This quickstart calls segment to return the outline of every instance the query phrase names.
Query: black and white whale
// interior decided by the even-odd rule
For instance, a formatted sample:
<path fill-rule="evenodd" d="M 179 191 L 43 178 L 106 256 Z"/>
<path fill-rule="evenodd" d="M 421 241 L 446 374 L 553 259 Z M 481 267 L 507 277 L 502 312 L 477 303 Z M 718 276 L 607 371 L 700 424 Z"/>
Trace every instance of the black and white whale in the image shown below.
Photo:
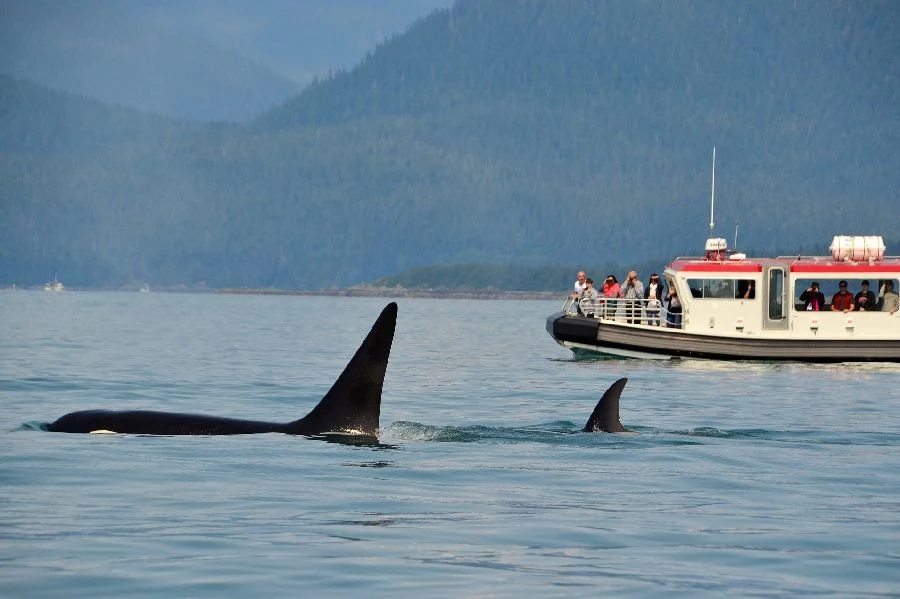
<path fill-rule="evenodd" d="M 610 386 L 598 402 L 584 427 L 583 432 L 630 432 L 620 423 L 619 412 L 619 400 L 622 392 L 627 382 L 628 378 L 621 378 Z"/>
<path fill-rule="evenodd" d="M 293 422 L 277 423 L 210 416 L 206 415 L 137 410 L 133 411 L 89 410 L 70 413 L 42 426 L 47 431 L 73 433 L 107 432 L 149 435 L 227 435 L 265 433 L 280 433 L 309 436 L 330 433 L 340 433 L 376 437 L 378 432 L 382 391 L 396 324 L 397 304 L 392 302 L 385 307 L 369 333 L 338 379 L 314 409 L 305 416 Z"/>

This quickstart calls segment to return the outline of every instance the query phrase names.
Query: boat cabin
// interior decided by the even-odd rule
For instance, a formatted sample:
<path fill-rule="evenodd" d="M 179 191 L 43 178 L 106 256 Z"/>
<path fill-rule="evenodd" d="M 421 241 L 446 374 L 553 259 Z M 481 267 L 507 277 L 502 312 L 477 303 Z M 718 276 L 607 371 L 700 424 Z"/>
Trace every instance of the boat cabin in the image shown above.
<path fill-rule="evenodd" d="M 880 310 L 886 289 L 900 290 L 900 257 L 884 257 L 884 245 L 880 238 L 842 238 L 834 238 L 831 257 L 805 257 L 749 258 L 742 254 L 726 255 L 724 251 L 707 252 L 703 258 L 676 258 L 664 272 L 667 285 L 675 287 L 683 305 L 682 328 L 710 334 L 749 335 L 784 332 L 794 338 L 847 337 L 862 334 L 871 339 L 897 339 L 900 325 L 899 315 Z M 846 282 L 849 295 L 856 296 L 866 282 L 876 302 L 862 311 L 856 305 L 852 311 L 832 311 L 832 297 L 840 291 L 840 282 Z M 825 302 L 816 310 L 799 298 L 816 282 Z M 850 250 L 845 250 L 845 239 L 850 239 Z M 894 319 L 895 324 L 886 327 L 887 319 Z M 855 250 L 856 245 L 864 247 L 862 252 Z"/>
<path fill-rule="evenodd" d="M 547 317 L 547 331 L 558 343 L 574 351 L 643 358 L 694 357 L 721 359 L 790 360 L 829 362 L 858 361 L 900 361 L 900 312 L 896 307 L 900 278 L 900 257 L 886 257 L 881 237 L 839 237 L 833 239 L 831 256 L 782 256 L 774 258 L 754 258 L 728 251 L 723 239 L 709 239 L 704 256 L 676 258 L 662 273 L 667 290 L 675 290 L 680 302 L 680 312 L 665 300 L 660 307 L 651 299 L 568 299 L 561 311 Z M 817 286 L 822 295 L 809 302 L 807 290 Z M 855 295 L 869 290 L 866 305 L 856 302 Z M 835 297 L 849 304 L 835 310 Z"/>

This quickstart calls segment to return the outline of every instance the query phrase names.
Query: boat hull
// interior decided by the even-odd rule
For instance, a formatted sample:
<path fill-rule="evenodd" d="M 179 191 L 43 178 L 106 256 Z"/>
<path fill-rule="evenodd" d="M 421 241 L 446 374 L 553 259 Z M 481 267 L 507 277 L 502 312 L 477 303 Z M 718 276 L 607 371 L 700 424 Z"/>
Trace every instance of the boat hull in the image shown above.
<path fill-rule="evenodd" d="M 546 327 L 549 334 L 561 345 L 579 353 L 585 352 L 620 357 L 668 359 L 675 357 L 733 360 L 824 362 L 900 362 L 900 340 L 830 339 L 802 339 L 724 336 L 701 334 L 663 327 L 651 327 L 585 317 L 559 311 L 547 318 Z"/>

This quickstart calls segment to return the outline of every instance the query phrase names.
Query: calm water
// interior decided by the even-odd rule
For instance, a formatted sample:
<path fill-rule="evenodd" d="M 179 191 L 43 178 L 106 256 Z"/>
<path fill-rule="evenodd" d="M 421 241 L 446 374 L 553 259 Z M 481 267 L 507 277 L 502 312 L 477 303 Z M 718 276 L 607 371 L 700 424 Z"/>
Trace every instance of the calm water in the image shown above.
<path fill-rule="evenodd" d="M 668 596 L 898 596 L 900 576 L 900 367 L 889 365 L 765 365 L 698 362 L 575 361 L 544 332 L 544 318 L 562 302 L 402 300 L 382 406 L 381 447 L 357 447 L 274 434 L 237 437 L 146 437 L 54 434 L 33 429 L 76 408 L 147 408 L 285 421 L 305 415 L 329 388 L 388 300 L 206 295 L 0 291 L 0 503 L 0 588 L 10 597 L 240 597 L 321 595 L 381 597 Z M 622 399 L 622 422 L 640 435 L 578 434 L 604 388 L 622 375 L 630 379 Z"/>

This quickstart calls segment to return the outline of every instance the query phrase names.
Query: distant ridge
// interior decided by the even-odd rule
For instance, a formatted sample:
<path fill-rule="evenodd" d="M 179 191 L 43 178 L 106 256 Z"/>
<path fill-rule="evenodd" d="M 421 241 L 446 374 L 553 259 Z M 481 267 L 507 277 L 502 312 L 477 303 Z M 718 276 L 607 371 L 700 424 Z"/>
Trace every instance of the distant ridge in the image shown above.
<path fill-rule="evenodd" d="M 157 286 L 204 283 L 212 289 L 235 287 L 309 289 L 347 288 L 422 267 L 449 264 L 505 264 L 534 269 L 545 265 L 644 264 L 664 256 L 696 254 L 708 232 L 709 153 L 718 146 L 716 233 L 730 240 L 739 221 L 741 249 L 758 256 L 784 247 L 826 247 L 835 233 L 877 234 L 891 239 L 900 178 L 900 73 L 900 13 L 890 1 L 797 0 L 732 3 L 684 0 L 669 3 L 580 0 L 518 3 L 466 0 L 420 19 L 405 34 L 389 38 L 354 69 L 324 79 L 245 126 L 166 123 L 148 129 L 144 116 L 90 106 L 61 95 L 59 102 L 31 104 L 28 90 L 4 78 L 0 92 L 0 138 L 6 146 L 0 162 L 0 278 L 23 284 L 44 282 L 53 272 L 73 286 L 111 285 L 136 279 Z M 115 130 L 137 133 L 116 138 Z"/>
<path fill-rule="evenodd" d="M 264 0 L 260 2 L 208 2 L 204 0 L 116 0 L 0 0 L 0 72 L 35 82 L 57 90 L 181 119 L 243 122 L 295 94 L 315 78 L 352 67 L 383 38 L 400 31 L 433 8 L 451 5 L 452 0 L 395 0 L 373 3 L 369 0 L 342 0 L 335 4 L 316 0 Z"/>
<path fill-rule="evenodd" d="M 244 121 L 299 91 L 300 86 L 274 70 L 216 44 L 169 29 L 153 18 L 149 8 L 132 1 L 106 2 L 91 0 L 72 2 L 53 0 L 17 1 L 3 2 L 0 24 L 0 72 L 41 83 L 54 89 L 148 112 L 184 119 L 207 121 Z"/>

